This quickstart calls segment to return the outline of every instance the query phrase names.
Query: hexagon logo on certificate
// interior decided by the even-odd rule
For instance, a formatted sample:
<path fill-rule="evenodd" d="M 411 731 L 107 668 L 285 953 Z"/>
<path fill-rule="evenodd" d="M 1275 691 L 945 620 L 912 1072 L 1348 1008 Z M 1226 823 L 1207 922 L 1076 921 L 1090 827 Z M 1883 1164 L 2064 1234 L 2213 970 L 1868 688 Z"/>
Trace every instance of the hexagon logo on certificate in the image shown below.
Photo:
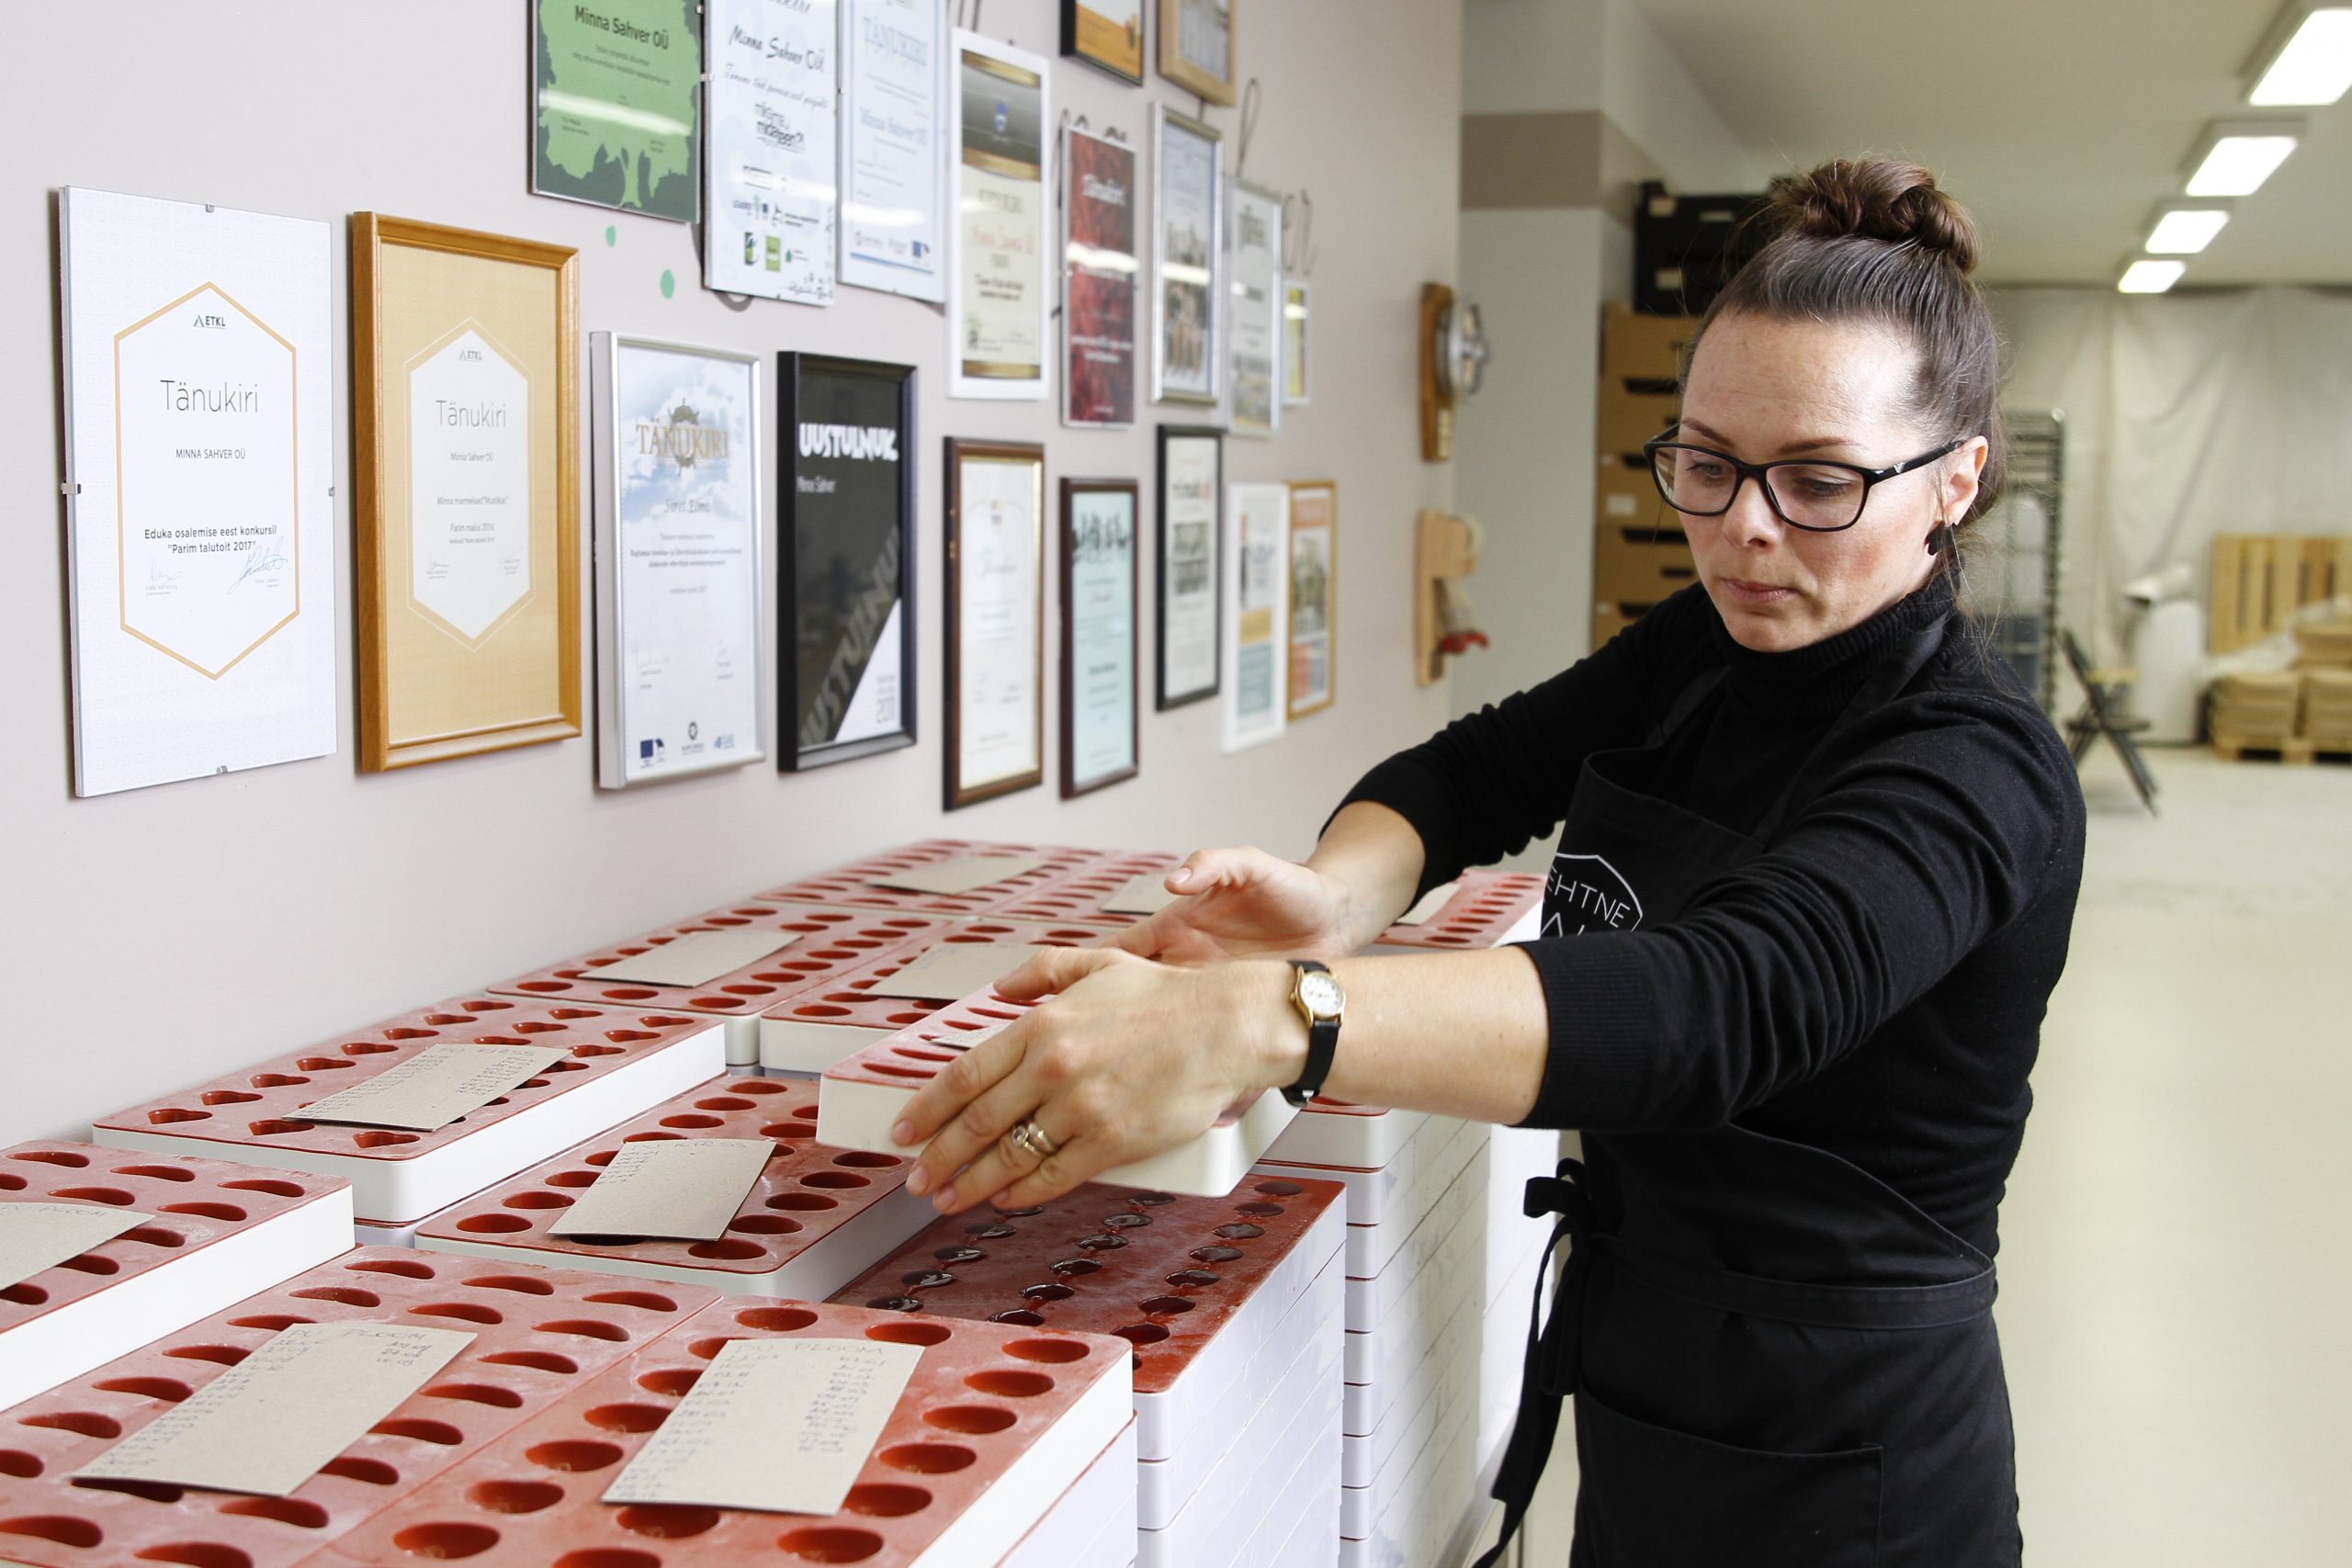
<path fill-rule="evenodd" d="M 289 342 L 209 282 L 116 333 L 116 462 L 119 481 L 119 611 L 121 629 L 212 680 L 217 680 L 298 615 L 300 578 L 297 532 L 295 350 Z"/>
<path fill-rule="evenodd" d="M 470 646 L 482 642 L 528 598 L 531 585 L 530 380 L 519 365 L 470 321 L 409 363 L 411 545 L 410 597 L 418 609 Z"/>

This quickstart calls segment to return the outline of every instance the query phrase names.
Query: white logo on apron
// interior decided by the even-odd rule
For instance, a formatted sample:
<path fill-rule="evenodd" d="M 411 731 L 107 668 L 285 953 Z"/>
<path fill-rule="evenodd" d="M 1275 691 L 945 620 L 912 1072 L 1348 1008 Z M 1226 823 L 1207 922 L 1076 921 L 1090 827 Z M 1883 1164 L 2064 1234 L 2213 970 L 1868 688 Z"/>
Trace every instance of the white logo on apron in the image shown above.
<path fill-rule="evenodd" d="M 1623 875 L 1600 855 L 1556 853 L 1546 876 L 1543 937 L 1570 936 L 1592 930 L 1633 931 L 1641 925 L 1643 915 L 1640 900 Z"/>

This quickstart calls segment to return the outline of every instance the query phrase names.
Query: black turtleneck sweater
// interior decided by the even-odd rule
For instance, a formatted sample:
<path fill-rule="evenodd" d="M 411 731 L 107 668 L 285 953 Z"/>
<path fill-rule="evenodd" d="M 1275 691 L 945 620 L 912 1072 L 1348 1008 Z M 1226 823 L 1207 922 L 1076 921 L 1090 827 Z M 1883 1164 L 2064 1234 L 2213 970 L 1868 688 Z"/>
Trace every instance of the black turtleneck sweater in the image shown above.
<path fill-rule="evenodd" d="M 2068 751 L 2011 673 L 1962 620 L 1897 698 L 1832 737 L 1829 731 L 1859 687 L 1922 627 L 1951 612 L 1951 591 L 1944 579 L 1839 637 L 1786 653 L 1758 653 L 1734 642 L 1702 589 L 1684 590 L 1562 675 L 1473 715 L 1374 769 L 1348 797 L 1386 804 L 1414 825 L 1425 848 L 1424 889 L 1555 831 L 1591 752 L 1644 745 L 1688 684 L 1719 667 L 1725 677 L 1668 741 L 1654 779 L 1656 794 L 1737 832 L 1752 834 L 1792 783 L 1805 796 L 1753 861 L 1708 885 L 1675 919 L 1648 927 L 1527 942 L 1550 1009 L 1550 1061 L 1530 1124 L 1604 1130 L 1693 1129 L 1728 1122 L 1830 1150 L 1869 1171 L 1989 1255 L 2002 1189 L 2020 1143 L 2044 1004 L 2063 968 L 2082 863 L 2083 804 Z"/>

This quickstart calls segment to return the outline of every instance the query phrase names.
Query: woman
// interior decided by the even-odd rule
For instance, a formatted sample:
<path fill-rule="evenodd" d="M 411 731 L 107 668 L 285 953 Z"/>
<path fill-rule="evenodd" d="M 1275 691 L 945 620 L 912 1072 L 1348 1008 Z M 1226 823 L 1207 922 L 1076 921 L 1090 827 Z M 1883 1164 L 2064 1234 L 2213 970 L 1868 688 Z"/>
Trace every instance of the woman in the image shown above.
<path fill-rule="evenodd" d="M 1650 448 L 1662 495 L 1682 516 L 1701 579 L 1576 667 L 1379 765 L 1354 789 L 1303 866 L 1244 849 L 1199 852 L 1167 881 L 1183 897 L 1110 953 L 1049 953 L 1004 983 L 1009 993 L 1058 998 L 967 1055 L 912 1102 L 900 1142 L 937 1134 L 911 1183 L 950 1213 L 988 1198 L 1017 1207 L 1196 1133 L 1237 1096 L 1271 1088 L 1584 1133 L 1585 1163 L 1531 1192 L 1572 1244 L 1498 1493 L 1520 1509 L 1549 1448 L 1560 1394 L 1574 1393 L 1580 1481 L 1574 1563 L 1984 1564 L 2019 1560 L 2008 1404 L 1990 1314 L 1997 1204 L 2021 1136 L 2041 1017 L 2063 965 L 2079 876 L 2083 807 L 2066 751 L 2021 688 L 1953 612 L 1961 536 L 2000 490 L 1996 335 L 1972 281 L 1973 226 L 1917 167 L 1836 162 L 1773 188 L 1781 231 L 1706 313 L 1686 365 L 1682 421 Z M 1538 941 L 1490 953 L 1348 961 L 1423 889 L 1520 847 L 1563 820 Z M 1327 960 L 1346 1000 L 1336 1045 L 1293 1004 L 1296 958 Z"/>

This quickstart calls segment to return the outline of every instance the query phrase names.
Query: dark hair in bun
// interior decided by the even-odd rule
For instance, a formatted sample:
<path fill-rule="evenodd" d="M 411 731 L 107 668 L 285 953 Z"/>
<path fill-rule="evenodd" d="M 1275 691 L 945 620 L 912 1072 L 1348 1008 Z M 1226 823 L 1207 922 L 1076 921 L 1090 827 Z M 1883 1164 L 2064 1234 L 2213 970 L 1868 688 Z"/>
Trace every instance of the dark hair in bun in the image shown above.
<path fill-rule="evenodd" d="M 1771 181 L 1767 207 L 1757 220 L 1773 235 L 1714 299 L 1693 338 L 1693 346 L 1716 318 L 1735 312 L 1786 321 L 1875 320 L 1907 334 L 1919 352 L 1910 413 L 1943 439 L 1984 435 L 1991 446 L 1969 522 L 1997 500 L 2005 482 L 2007 454 L 2000 407 L 2000 345 L 1989 310 L 1971 276 L 1980 251 L 1975 224 L 1959 202 L 1939 189 L 1929 170 L 1905 161 L 1866 159 L 1834 161 Z"/>

